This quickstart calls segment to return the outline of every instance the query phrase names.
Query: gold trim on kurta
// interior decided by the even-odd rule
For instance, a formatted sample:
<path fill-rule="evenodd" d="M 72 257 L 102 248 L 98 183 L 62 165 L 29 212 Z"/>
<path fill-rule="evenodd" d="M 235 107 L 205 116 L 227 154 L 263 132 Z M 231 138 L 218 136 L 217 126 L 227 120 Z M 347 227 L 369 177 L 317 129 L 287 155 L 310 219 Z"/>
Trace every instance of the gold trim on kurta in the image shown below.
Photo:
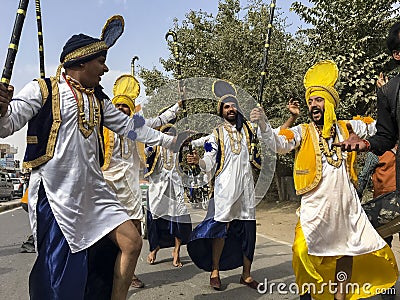
<path fill-rule="evenodd" d="M 146 163 L 145 146 L 145 144 L 141 142 L 136 141 L 136 148 L 140 161 L 141 165 L 143 165 L 143 167 Z"/>
<path fill-rule="evenodd" d="M 154 150 L 152 151 L 156 151 L 155 157 L 153 162 L 151 170 L 149 171 L 145 174 L 144 173 L 144 178 L 148 177 L 149 176 L 153 173 L 158 160 L 160 155 L 160 146 L 156 146 Z M 149 166 L 150 165 L 146 165 L 147 169 Z"/>
<path fill-rule="evenodd" d="M 49 93 L 45 80 L 41 79 L 39 80 L 37 80 L 37 81 L 39 85 L 42 96 L 42 107 L 46 101 L 48 97 Z"/>
<path fill-rule="evenodd" d="M 28 144 L 38 144 L 38 137 L 36 136 L 27 136 L 26 140 Z"/>
<path fill-rule="evenodd" d="M 255 133 L 250 123 L 246 121 L 246 123 L 248 126 L 248 127 L 244 125 L 243 128 L 245 133 L 247 145 L 248 147 L 248 152 L 250 155 L 251 151 L 251 145 L 250 136 L 248 130 L 249 129 L 250 129 L 254 137 Z M 253 165 L 255 167 L 260 170 L 261 169 L 261 165 L 256 162 L 254 158 L 251 162 Z M 256 158 L 260 157 L 260 151 L 261 153 L 259 146 L 260 146 L 258 142 L 257 144 L 258 151 L 256 157 Z"/>
<path fill-rule="evenodd" d="M 46 153 L 43 155 L 31 161 L 24 162 L 23 165 L 24 168 L 35 168 L 43 164 L 48 161 L 53 157 L 58 133 L 62 121 L 61 116 L 60 101 L 58 83 L 56 77 L 50 77 L 52 88 L 52 110 L 53 122 L 50 131 L 47 143 Z M 39 86 L 41 87 L 42 99 L 44 95 L 49 94 L 46 84 L 40 83 Z M 38 82 L 45 80 L 40 78 Z M 45 89 L 43 91 L 42 89 L 45 85 Z"/>
<path fill-rule="evenodd" d="M 223 126 L 222 125 L 217 128 L 214 129 L 213 133 L 216 138 L 216 142 L 220 145 L 221 155 L 220 160 L 220 164 L 219 169 L 215 172 L 214 176 L 217 177 L 222 170 L 224 163 L 225 157 L 224 152 L 225 148 L 224 145 L 224 141 Z"/>
<path fill-rule="evenodd" d="M 104 148 L 104 163 L 101 169 L 103 171 L 107 170 L 111 161 L 112 156 L 115 143 L 114 136 L 114 132 L 109 129 L 105 127 L 103 128 Z"/>

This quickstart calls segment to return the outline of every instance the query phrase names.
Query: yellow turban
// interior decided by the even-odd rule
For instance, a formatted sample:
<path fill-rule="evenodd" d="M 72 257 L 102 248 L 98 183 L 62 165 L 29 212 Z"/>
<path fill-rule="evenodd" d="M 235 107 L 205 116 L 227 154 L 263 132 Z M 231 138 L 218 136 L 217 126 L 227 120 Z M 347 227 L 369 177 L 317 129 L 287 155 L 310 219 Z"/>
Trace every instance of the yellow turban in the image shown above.
<path fill-rule="evenodd" d="M 340 101 L 338 92 L 332 87 L 326 86 L 311 86 L 306 89 L 305 97 L 308 106 L 308 99 L 312 96 L 317 96 L 322 97 L 325 101 L 324 105 L 325 109 L 324 114 L 324 123 L 323 127 L 322 134 L 324 138 L 330 138 L 330 130 L 333 124 L 333 123 L 337 121 L 335 110 L 338 105 Z"/>
<path fill-rule="evenodd" d="M 121 94 L 116 96 L 112 99 L 112 103 L 115 105 L 116 104 L 126 104 L 130 109 L 130 116 L 132 116 L 135 112 L 135 107 L 134 100 L 128 96 L 126 95 Z"/>
<path fill-rule="evenodd" d="M 325 60 L 317 63 L 306 72 L 304 79 L 304 85 L 306 89 L 305 96 L 306 102 L 308 106 L 308 101 L 311 96 L 319 96 L 325 100 L 324 124 L 323 127 L 322 134 L 324 138 L 330 138 L 330 131 L 333 123 L 337 121 L 335 111 L 340 101 L 338 92 L 335 90 L 334 85 L 338 77 L 338 69 L 335 63 L 330 60 Z"/>
<path fill-rule="evenodd" d="M 114 84 L 113 90 L 114 98 L 111 100 L 114 105 L 118 103 L 125 104 L 130 108 L 130 117 L 135 113 L 135 100 L 138 96 L 140 92 L 140 85 L 137 79 L 133 76 L 128 74 L 124 74 L 117 78 Z"/>

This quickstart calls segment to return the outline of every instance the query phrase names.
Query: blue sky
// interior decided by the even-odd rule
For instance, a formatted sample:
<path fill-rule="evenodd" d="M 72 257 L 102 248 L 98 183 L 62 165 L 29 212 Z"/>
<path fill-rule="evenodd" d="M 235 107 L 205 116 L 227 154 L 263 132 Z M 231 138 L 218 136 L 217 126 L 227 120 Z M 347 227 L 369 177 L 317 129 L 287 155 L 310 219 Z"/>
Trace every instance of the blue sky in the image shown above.
<path fill-rule="evenodd" d="M 150 69 L 154 67 L 162 69 L 159 61 L 161 57 L 165 58 L 170 55 L 164 37 L 166 32 L 172 27 L 174 17 L 181 22 L 190 10 L 196 11 L 200 10 L 215 14 L 218 8 L 218 0 L 152 0 L 145 1 L 131 0 L 42 0 L 41 5 L 43 25 L 44 51 L 45 56 L 46 76 L 54 76 L 59 62 L 59 56 L 63 46 L 70 36 L 74 34 L 83 33 L 95 37 L 99 37 L 103 26 L 108 18 L 116 13 L 123 16 L 125 20 L 125 31 L 118 41 L 110 50 L 107 57 L 107 64 L 110 70 L 103 78 L 101 83 L 105 88 L 106 93 L 112 97 L 112 87 L 116 78 L 123 74 L 130 73 L 132 57 L 137 56 L 136 69 L 140 66 Z M 37 31 L 35 5 L 35 0 L 30 0 L 28 10 L 19 44 L 19 48 L 14 66 L 11 82 L 17 92 L 28 82 L 33 79 L 39 77 L 39 69 Z M 0 63 L 3 68 L 19 1 L 15 0 L 1 0 L 0 21 Z M 5 139 L 0 139 L 0 143 L 7 143 L 18 147 L 17 159 L 22 159 L 25 146 L 25 131 L 24 129 Z M 288 10 L 293 1 L 277 0 L 277 6 L 287 18 L 287 22 L 293 24 L 289 29 L 294 32 L 301 24 L 297 16 Z M 242 0 L 241 4 L 244 8 L 248 1 Z M 267 0 L 266 5 L 271 2 Z M 144 97 L 143 93 L 139 96 Z"/>

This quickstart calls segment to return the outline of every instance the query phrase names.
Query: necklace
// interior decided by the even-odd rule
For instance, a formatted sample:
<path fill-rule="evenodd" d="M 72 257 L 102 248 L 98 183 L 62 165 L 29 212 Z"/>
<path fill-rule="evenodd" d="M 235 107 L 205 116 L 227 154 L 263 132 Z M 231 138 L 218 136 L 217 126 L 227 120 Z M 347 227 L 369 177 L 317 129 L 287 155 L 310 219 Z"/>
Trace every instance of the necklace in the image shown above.
<path fill-rule="evenodd" d="M 71 77 L 72 76 L 66 75 L 65 78 L 70 85 L 71 86 L 83 93 L 89 94 L 93 94 L 94 93 L 94 89 L 92 88 L 85 88 L 76 80 Z"/>
<path fill-rule="evenodd" d="M 174 166 L 174 154 L 173 152 L 168 150 L 168 149 L 163 148 L 163 168 L 167 170 L 171 170 Z"/>
<path fill-rule="evenodd" d="M 98 99 L 94 95 L 94 88 L 85 88 L 77 81 L 68 75 L 66 75 L 65 78 L 73 93 L 78 107 L 78 125 L 81 132 L 85 138 L 89 137 L 94 130 L 94 129 L 100 122 L 101 115 L 100 114 L 100 104 Z M 89 106 L 89 120 L 87 120 L 85 115 L 83 93 L 87 95 Z"/>
<path fill-rule="evenodd" d="M 342 152 L 340 147 L 333 146 L 330 150 L 328 143 L 325 138 L 322 137 L 322 133 L 318 127 L 314 124 L 319 136 L 319 147 L 321 151 L 325 156 L 329 164 L 337 168 L 341 166 L 343 159 Z M 336 133 L 336 129 L 334 124 L 331 129 L 331 134 L 334 138 L 334 142 L 338 142 L 338 136 Z M 332 157 L 336 155 L 337 159 L 336 160 Z"/>
<path fill-rule="evenodd" d="M 223 125 L 229 136 L 231 149 L 234 154 L 240 154 L 241 150 L 241 143 L 242 137 L 243 137 L 241 133 L 235 129 L 234 131 L 230 125 L 225 123 L 224 125 Z"/>

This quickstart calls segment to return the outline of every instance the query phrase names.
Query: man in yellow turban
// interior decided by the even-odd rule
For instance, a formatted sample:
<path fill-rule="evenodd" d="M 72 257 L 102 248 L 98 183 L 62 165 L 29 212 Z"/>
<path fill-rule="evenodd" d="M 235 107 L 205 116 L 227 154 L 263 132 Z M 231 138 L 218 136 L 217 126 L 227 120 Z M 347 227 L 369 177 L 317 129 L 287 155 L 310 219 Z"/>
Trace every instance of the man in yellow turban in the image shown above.
<path fill-rule="evenodd" d="M 280 134 L 265 122 L 265 114 L 261 108 L 254 108 L 250 116 L 251 120 L 259 123 L 265 143 L 275 143 L 277 153 L 286 153 L 296 149 L 294 168 L 294 181 L 297 194 L 301 196 L 301 206 L 299 210 L 299 221 L 296 228 L 292 263 L 301 299 L 331 300 L 333 298 L 340 300 L 366 298 L 379 293 L 384 289 L 389 289 L 397 281 L 398 275 L 397 265 L 393 252 L 372 226 L 362 208 L 351 179 L 351 169 L 353 158 L 334 144 L 347 138 L 349 134 L 346 124 L 350 124 L 355 132 L 364 137 L 375 133 L 375 123 L 366 118 L 348 121 L 336 120 L 335 109 L 339 103 L 339 96 L 334 86 L 338 76 L 338 70 L 334 61 L 326 60 L 317 63 L 308 70 L 304 78 L 305 94 L 311 120 L 309 124 L 302 124 L 290 128 L 291 134 Z M 370 276 L 375 269 L 377 276 Z"/>
<path fill-rule="evenodd" d="M 144 148 L 144 144 L 130 140 L 106 128 L 103 130 L 105 154 L 104 159 L 104 164 L 102 168 L 103 174 L 107 184 L 111 187 L 116 194 L 118 199 L 124 206 L 139 235 L 141 235 L 141 221 L 143 218 L 142 199 L 139 178 L 140 166 Z M 138 116 L 135 112 L 135 99 L 139 96 L 140 90 L 140 84 L 134 76 L 126 74 L 118 77 L 114 85 L 113 91 L 114 95 L 112 102 L 117 109 L 134 119 Z M 156 128 L 166 124 L 172 119 L 176 118 L 176 113 L 178 112 L 180 104 L 178 103 L 171 107 L 158 117 L 149 119 L 145 119 L 145 125 L 152 128 Z M 131 286 L 136 288 L 140 288 L 144 287 L 144 283 L 134 274 L 132 279 Z"/>

